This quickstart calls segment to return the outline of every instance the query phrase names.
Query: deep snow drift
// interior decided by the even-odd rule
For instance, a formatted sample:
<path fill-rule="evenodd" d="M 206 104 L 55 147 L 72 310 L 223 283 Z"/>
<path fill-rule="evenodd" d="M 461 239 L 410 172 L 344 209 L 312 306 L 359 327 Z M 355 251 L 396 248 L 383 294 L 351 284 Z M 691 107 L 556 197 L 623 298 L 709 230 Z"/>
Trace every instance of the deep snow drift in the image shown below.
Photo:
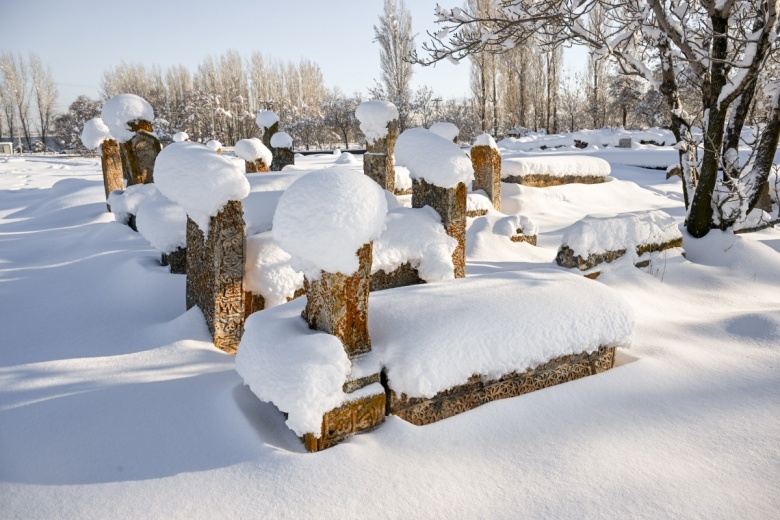
<path fill-rule="evenodd" d="M 159 254 L 144 238 L 107 214 L 98 159 L 47 157 L 0 160 L 0 518 L 537 518 L 773 518 L 780 509 L 780 372 L 780 230 L 738 236 L 714 231 L 704 239 L 685 238 L 686 257 L 672 249 L 641 270 L 621 259 L 605 267 L 598 281 L 619 293 L 633 308 L 638 323 L 631 351 L 618 351 L 619 367 L 602 374 L 489 405 L 428 426 L 416 427 L 391 416 L 380 428 L 320 453 L 309 455 L 276 408 L 260 402 L 236 374 L 234 358 L 215 349 L 199 310 L 185 311 L 185 279 L 159 265 Z M 638 157 L 662 164 L 675 150 L 646 148 L 599 154 L 610 163 L 612 180 L 602 184 L 532 188 L 504 183 L 502 207 L 506 214 L 523 213 L 539 226 L 538 248 L 493 232 L 495 216 L 469 219 L 467 275 L 550 267 L 564 232 L 584 215 L 662 209 L 680 222 L 684 208 L 678 179 L 664 180 L 664 172 L 627 166 Z M 298 170 L 276 174 L 260 189 L 249 175 L 251 191 L 244 204 L 252 209 L 256 227 L 267 226 L 281 192 L 306 169 L 331 166 L 338 156 L 300 157 Z M 458 313 L 476 312 L 466 305 Z"/>

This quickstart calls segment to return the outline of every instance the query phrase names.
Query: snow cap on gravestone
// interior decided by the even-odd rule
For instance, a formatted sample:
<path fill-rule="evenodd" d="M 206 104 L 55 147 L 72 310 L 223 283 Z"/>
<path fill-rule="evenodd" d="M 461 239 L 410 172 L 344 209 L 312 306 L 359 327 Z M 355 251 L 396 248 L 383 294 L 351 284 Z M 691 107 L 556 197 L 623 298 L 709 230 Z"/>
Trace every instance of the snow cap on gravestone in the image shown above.
<path fill-rule="evenodd" d="M 397 107 L 392 103 L 385 101 L 372 100 L 361 103 L 357 108 L 355 114 L 356 118 L 360 121 L 360 129 L 364 134 L 369 145 L 373 144 L 379 139 L 385 138 L 388 134 L 388 123 L 399 118 L 399 113 Z"/>
<path fill-rule="evenodd" d="M 358 172 L 344 168 L 335 167 L 322 170 L 316 170 L 300 178 L 290 185 L 280 198 L 273 220 L 273 236 L 280 247 L 292 256 L 291 265 L 297 270 L 303 271 L 310 280 L 320 279 L 320 271 L 332 273 L 352 274 L 359 269 L 358 250 L 364 245 L 377 239 L 383 231 L 387 207 L 384 191 L 373 180 Z"/>
<path fill-rule="evenodd" d="M 83 129 L 80 137 L 83 144 L 88 150 L 96 150 L 104 141 L 112 138 L 110 131 L 101 118 L 97 117 L 86 122 Z"/>
<path fill-rule="evenodd" d="M 240 158 L 248 162 L 254 162 L 261 159 L 264 165 L 270 166 L 273 159 L 273 154 L 263 143 L 260 139 L 257 138 L 241 139 L 235 144 L 234 153 Z"/>
<path fill-rule="evenodd" d="M 121 143 L 128 141 L 135 136 L 135 132 L 130 129 L 129 123 L 142 120 L 150 122 L 154 121 L 154 111 L 150 104 L 145 100 L 139 96 L 132 94 L 120 94 L 111 98 L 103 105 L 101 117 L 108 128 L 112 136 Z"/>
<path fill-rule="evenodd" d="M 217 215 L 229 201 L 242 200 L 249 194 L 250 187 L 246 177 L 233 162 L 203 145 L 186 141 L 169 145 L 157 157 L 155 171 L 155 183 L 160 192 L 167 198 L 183 207 L 187 214 L 204 232 L 208 233 L 211 218 Z"/>
<path fill-rule="evenodd" d="M 475 179 L 471 160 L 455 143 L 428 130 L 421 128 L 415 128 L 404 131 L 397 140 L 395 150 L 396 165 L 407 167 L 412 178 L 417 180 L 424 179 L 427 183 L 446 188 L 455 188 L 460 182 L 467 184 Z"/>
<path fill-rule="evenodd" d="M 262 110 L 258 112 L 256 119 L 256 123 L 262 132 L 264 132 L 280 121 L 279 116 L 274 111 L 268 110 Z"/>
<path fill-rule="evenodd" d="M 293 139 L 288 133 L 284 132 L 276 132 L 271 138 L 270 143 L 273 148 L 283 148 L 292 149 L 293 145 Z"/>

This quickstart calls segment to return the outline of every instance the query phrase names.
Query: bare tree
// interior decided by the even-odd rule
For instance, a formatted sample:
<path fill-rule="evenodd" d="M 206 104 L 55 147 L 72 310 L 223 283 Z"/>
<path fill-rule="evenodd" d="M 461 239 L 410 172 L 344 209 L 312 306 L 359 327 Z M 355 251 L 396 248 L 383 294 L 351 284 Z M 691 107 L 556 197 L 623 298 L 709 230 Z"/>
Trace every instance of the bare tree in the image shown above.
<path fill-rule="evenodd" d="M 16 117 L 21 126 L 27 145 L 28 150 L 32 150 L 32 145 L 30 133 L 29 116 L 30 101 L 28 79 L 28 69 L 24 60 L 21 55 L 16 58 L 9 52 L 5 52 L 0 58 L 0 69 L 3 79 L 3 90 L 6 92 L 7 98 L 16 111 Z"/>
<path fill-rule="evenodd" d="M 385 97 L 397 105 L 400 112 L 404 111 L 411 103 L 411 90 L 410 83 L 413 72 L 412 64 L 407 60 L 414 49 L 414 36 L 412 32 L 412 21 L 411 16 L 403 0 L 385 0 L 383 11 L 379 18 L 379 25 L 374 26 L 375 39 L 380 45 L 380 57 L 381 77 L 384 95 L 379 97 Z M 400 131 L 405 128 L 406 117 L 405 113 L 399 113 L 399 121 Z"/>
<path fill-rule="evenodd" d="M 776 35 L 780 5 L 777 0 L 706 0 L 690 3 L 685 0 L 621 0 L 618 4 L 605 0 L 546 0 L 530 3 L 519 0 L 496 0 L 495 16 L 480 19 L 459 8 L 448 9 L 437 7 L 435 12 L 442 29 L 431 36 L 431 40 L 422 46 L 429 56 L 422 59 L 415 55 L 414 62 L 430 64 L 446 58 L 456 60 L 481 52 L 502 53 L 519 41 L 527 41 L 541 33 L 548 37 L 547 46 L 566 41 L 589 45 L 597 57 L 613 57 L 621 73 L 635 75 L 648 81 L 664 95 L 669 109 L 672 130 L 677 138 L 684 178 L 684 190 L 688 204 L 687 230 L 693 237 L 703 237 L 714 226 L 729 226 L 721 217 L 728 206 L 715 193 L 719 169 L 723 162 L 722 148 L 727 117 L 733 103 L 763 74 L 767 57 L 777 48 Z M 692 116 L 681 103 L 680 72 L 690 67 L 701 100 L 703 136 L 701 165 L 697 162 L 696 145 L 691 136 Z M 603 9 L 606 22 L 599 31 L 594 31 L 585 20 L 597 8 Z M 763 185 L 770 172 L 759 162 L 754 162 L 754 184 Z M 723 191 L 740 198 L 741 187 L 732 181 Z M 739 203 L 738 214 L 743 215 L 748 206 Z"/>
<path fill-rule="evenodd" d="M 52 77 L 51 68 L 43 65 L 39 57 L 35 54 L 31 53 L 29 58 L 32 82 L 39 118 L 39 125 L 38 125 L 41 141 L 46 145 L 47 134 L 53 122 L 55 109 L 54 109 L 58 94 L 58 92 Z"/>

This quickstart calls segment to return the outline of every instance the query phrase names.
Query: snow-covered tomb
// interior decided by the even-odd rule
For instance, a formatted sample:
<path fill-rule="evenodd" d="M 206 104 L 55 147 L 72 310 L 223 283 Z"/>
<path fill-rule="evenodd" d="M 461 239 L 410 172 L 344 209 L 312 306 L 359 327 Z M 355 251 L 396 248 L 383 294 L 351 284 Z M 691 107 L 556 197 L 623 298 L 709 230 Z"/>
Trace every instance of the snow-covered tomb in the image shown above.
<path fill-rule="evenodd" d="M 585 271 L 605 262 L 611 262 L 628 253 L 636 255 L 635 266 L 647 266 L 648 260 L 645 255 L 676 247 L 682 247 L 682 236 L 677 223 L 671 216 L 659 210 L 644 212 L 613 215 L 587 216 L 569 227 L 562 237 L 562 244 L 557 253 L 556 262 L 563 267 L 574 268 Z"/>
<path fill-rule="evenodd" d="M 607 287 L 567 272 L 548 270 L 495 274 L 455 280 L 453 253 L 458 241 L 446 232 L 433 208 L 388 208 L 385 192 L 373 180 L 351 169 L 332 168 L 308 173 L 291 184 L 280 197 L 273 219 L 272 233 L 281 275 L 291 280 L 286 291 L 277 291 L 277 300 L 289 299 L 295 271 L 303 272 L 306 296 L 248 316 L 235 367 L 255 395 L 286 413 L 288 426 L 302 439 L 308 452 L 329 448 L 349 436 L 376 428 L 390 412 L 416 424 L 428 424 L 483 404 L 611 369 L 616 346 L 629 346 L 635 322 L 629 305 Z M 373 271 L 394 270 L 414 259 L 417 274 L 439 282 L 387 289 L 368 295 Z M 516 217 L 505 217 L 508 234 L 533 224 Z M 464 185 L 460 178 L 445 177 L 437 181 Z M 417 239 L 405 238 L 414 227 L 421 230 Z M 462 154 L 448 157 L 456 165 L 467 158 Z M 425 134 L 452 145 L 442 138 L 424 130 Z"/>
<path fill-rule="evenodd" d="M 535 187 L 545 187 L 576 183 L 585 184 L 595 184 L 605 182 L 611 172 L 610 164 L 601 158 L 577 155 L 560 155 L 558 156 L 536 156 L 503 158 L 501 168 L 501 174 L 503 182 L 512 183 Z"/>

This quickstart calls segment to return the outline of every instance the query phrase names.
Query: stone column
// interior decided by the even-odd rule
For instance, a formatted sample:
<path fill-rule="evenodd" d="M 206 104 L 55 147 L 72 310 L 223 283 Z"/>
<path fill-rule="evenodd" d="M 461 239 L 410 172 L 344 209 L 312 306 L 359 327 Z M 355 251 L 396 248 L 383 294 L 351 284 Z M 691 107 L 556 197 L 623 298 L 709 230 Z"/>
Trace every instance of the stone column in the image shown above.
<path fill-rule="evenodd" d="M 395 172 L 393 160 L 393 155 L 396 141 L 398 134 L 398 120 L 391 120 L 387 126 L 388 132 L 386 137 L 378 139 L 372 143 L 366 142 L 366 152 L 364 156 L 364 174 L 370 177 L 385 189 L 394 194 L 395 188 Z"/>
<path fill-rule="evenodd" d="M 475 177 L 473 184 L 473 190 L 481 189 L 485 191 L 493 206 L 497 211 L 501 211 L 501 156 L 498 150 L 489 146 L 480 145 L 472 147 L 471 152 L 471 159 L 474 171 Z"/>
<path fill-rule="evenodd" d="M 350 358 L 370 351 L 371 345 L 368 329 L 368 301 L 370 286 L 370 277 L 372 253 L 372 244 L 368 243 L 358 250 L 359 266 L 358 270 L 350 275 L 323 272 L 319 280 L 312 281 L 305 279 L 307 302 L 303 315 L 311 328 L 329 333 L 339 338 Z"/>
<path fill-rule="evenodd" d="M 124 189 L 122 162 L 119 143 L 113 139 L 106 139 L 101 145 L 101 160 L 106 200 L 112 191 Z M 110 205 L 108 209 L 110 212 Z"/>
<path fill-rule="evenodd" d="M 230 201 L 211 221 L 208 236 L 188 217 L 187 228 L 186 269 L 186 305 L 188 310 L 196 305 L 200 307 L 213 338 L 215 346 L 229 353 L 236 353 L 243 332 L 244 322 L 244 289 L 243 285 L 245 256 L 245 226 L 241 201 Z"/>
<path fill-rule="evenodd" d="M 139 120 L 128 123 L 130 129 L 136 133 L 134 137 L 121 145 L 124 156 L 123 161 L 128 181 L 128 185 L 153 183 L 154 164 L 157 156 L 163 148 L 153 132 L 152 124 L 148 121 Z"/>
<path fill-rule="evenodd" d="M 458 244 L 453 254 L 454 274 L 457 279 L 465 276 L 466 215 L 466 201 L 467 193 L 465 184 L 461 182 L 455 188 L 444 188 L 428 183 L 423 179 L 413 179 L 412 200 L 412 207 L 421 208 L 427 205 L 436 210 L 441 218 L 442 224 L 449 235 L 457 240 Z"/>

